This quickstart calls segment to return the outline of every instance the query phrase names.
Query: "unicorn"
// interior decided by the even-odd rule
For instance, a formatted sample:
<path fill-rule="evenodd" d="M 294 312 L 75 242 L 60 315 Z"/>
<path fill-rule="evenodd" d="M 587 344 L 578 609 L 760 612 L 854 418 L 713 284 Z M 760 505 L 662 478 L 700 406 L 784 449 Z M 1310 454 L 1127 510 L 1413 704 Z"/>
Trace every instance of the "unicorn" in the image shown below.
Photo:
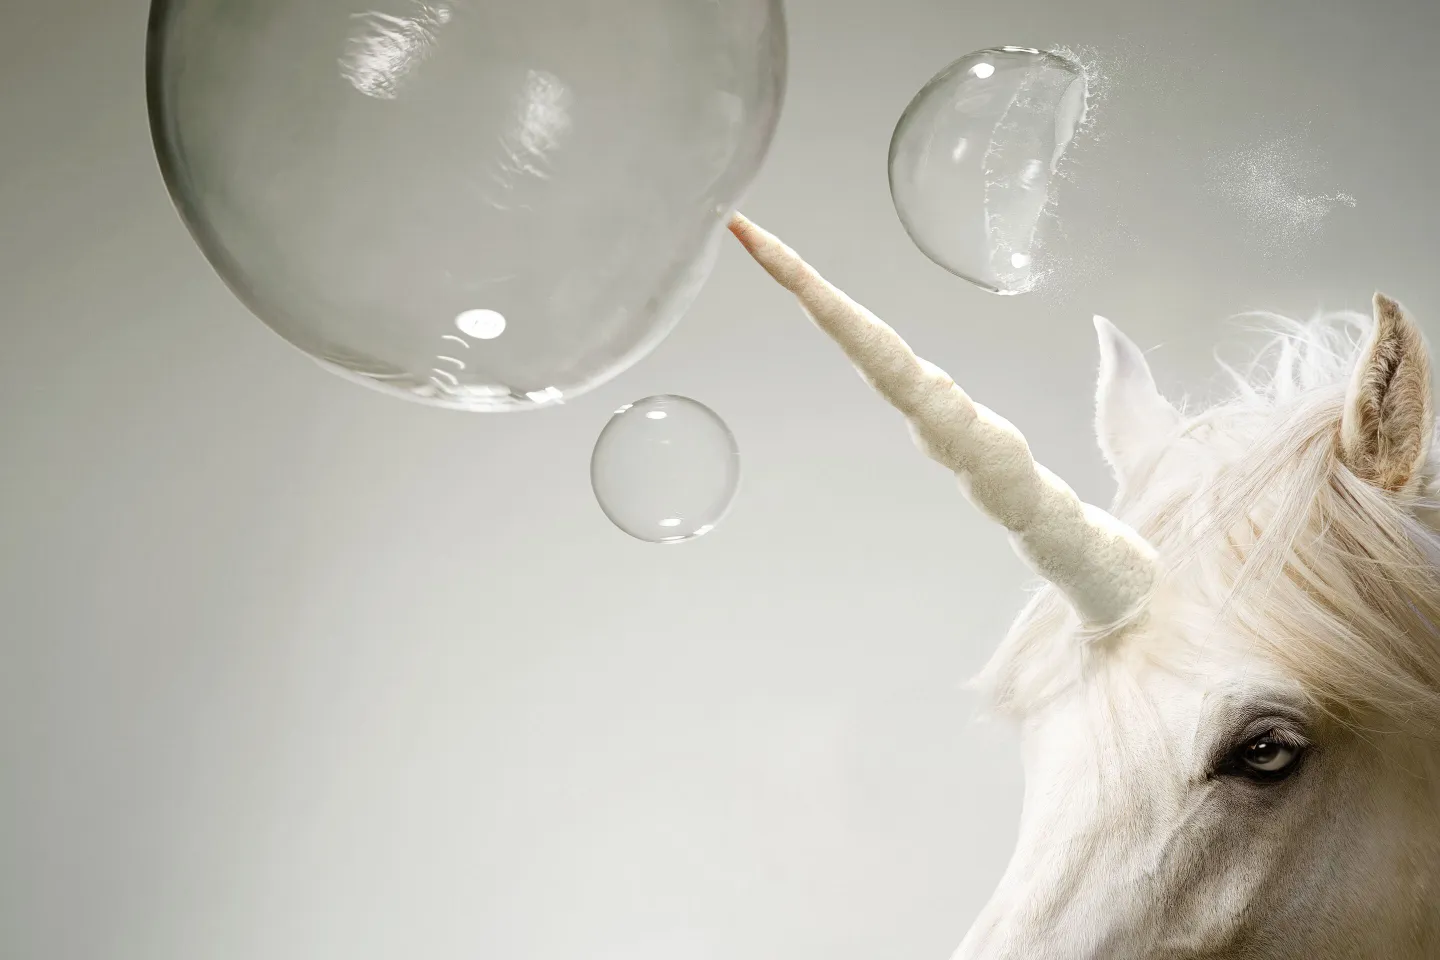
<path fill-rule="evenodd" d="M 1141 350 L 1108 320 L 1096 317 L 1100 359 L 1094 428 L 1119 490 L 1109 511 L 1082 502 L 1058 476 L 1039 465 L 1017 428 L 973 400 L 941 369 L 915 355 L 897 332 L 831 284 L 781 241 L 737 213 L 729 228 L 750 254 L 841 348 L 864 379 L 903 415 L 919 449 L 952 472 L 972 504 L 1008 529 L 1013 547 L 1043 580 L 975 682 L 991 711 L 1017 725 L 1025 784 L 1017 845 L 997 888 L 954 954 L 954 960 L 1434 960 L 1440 956 L 1440 489 L 1428 348 L 1416 323 L 1394 299 L 1376 293 L 1372 311 L 1281 322 L 1266 365 L 1235 375 L 1234 398 L 1189 414 L 1162 396 Z"/>

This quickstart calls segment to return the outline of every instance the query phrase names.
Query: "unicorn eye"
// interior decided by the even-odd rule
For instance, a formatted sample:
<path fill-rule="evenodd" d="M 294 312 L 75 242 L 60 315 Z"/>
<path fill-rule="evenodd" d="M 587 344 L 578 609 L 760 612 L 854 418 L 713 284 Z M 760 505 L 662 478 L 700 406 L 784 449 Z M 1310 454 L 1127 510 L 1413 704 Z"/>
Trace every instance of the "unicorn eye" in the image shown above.
<path fill-rule="evenodd" d="M 1224 773 L 1262 782 L 1274 782 L 1285 778 L 1295 771 L 1303 751 L 1303 746 L 1280 733 L 1273 731 L 1244 742 L 1228 759 Z"/>
<path fill-rule="evenodd" d="M 1267 773 L 1277 772 L 1291 765 L 1298 756 L 1298 751 L 1288 745 L 1270 737 L 1262 737 L 1247 745 L 1242 756 L 1245 763 L 1255 770 Z"/>

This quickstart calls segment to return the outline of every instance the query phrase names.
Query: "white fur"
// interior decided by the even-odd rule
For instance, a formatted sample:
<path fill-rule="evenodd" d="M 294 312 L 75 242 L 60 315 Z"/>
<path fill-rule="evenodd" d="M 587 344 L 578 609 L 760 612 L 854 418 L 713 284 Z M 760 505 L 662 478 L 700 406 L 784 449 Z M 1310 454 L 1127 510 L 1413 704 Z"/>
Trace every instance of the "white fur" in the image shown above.
<path fill-rule="evenodd" d="M 1440 533 L 1436 449 L 1424 342 L 1407 316 L 1387 316 L 1392 335 L 1380 336 L 1373 318 L 1345 313 L 1303 324 L 1282 320 L 1266 363 L 1237 378 L 1235 399 L 1186 417 L 1162 400 L 1141 352 L 1108 322 L 1096 319 L 1102 358 L 1095 428 L 1121 488 L 1110 515 L 1089 507 L 1079 525 L 1068 488 L 1032 464 L 1019 434 L 909 352 L 894 332 L 828 285 L 770 236 L 740 219 L 731 229 L 903 413 L 928 454 L 967 478 L 976 503 L 1017 532 L 1018 545 L 1052 581 L 1036 592 L 976 684 L 1020 728 L 1026 786 L 1017 847 L 997 889 L 955 954 L 955 960 L 1430 960 L 1440 959 Z M 1297 773 L 1282 783 L 1263 785 L 1221 773 L 1214 761 L 1251 737 L 1274 729 L 1307 745 Z M 1105 559 L 1096 542 L 1120 543 L 1129 568 L 1112 594 L 1144 602 L 1098 630 L 1095 613 L 1120 610 L 1114 602 L 1085 610 L 1086 579 L 1074 566 Z M 1023 515 L 1054 501 L 1069 525 L 1034 524 Z M 1011 477 L 1027 495 L 1013 499 L 988 478 Z M 1049 549 L 1066 560 L 1056 570 L 1032 557 Z M 1145 590 L 1127 579 L 1144 569 Z"/>

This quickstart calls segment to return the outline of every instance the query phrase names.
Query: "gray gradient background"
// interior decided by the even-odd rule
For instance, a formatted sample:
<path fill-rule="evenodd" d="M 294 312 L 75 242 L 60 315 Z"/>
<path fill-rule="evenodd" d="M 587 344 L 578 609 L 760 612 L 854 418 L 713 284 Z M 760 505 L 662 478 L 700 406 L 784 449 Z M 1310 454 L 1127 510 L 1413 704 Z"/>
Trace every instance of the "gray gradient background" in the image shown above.
<path fill-rule="evenodd" d="M 728 248 L 691 313 L 662 348 L 614 383 L 561 409 L 532 415 L 464 416 L 397 402 L 324 374 L 245 313 L 213 275 L 174 215 L 151 156 L 142 90 L 143 0 L 5 5 L 0 92 L 0 773 L 0 956 L 10 960 L 476 960 L 843 960 L 947 957 L 999 875 L 1014 837 L 1022 779 L 1011 732 L 969 722 L 976 704 L 958 685 L 981 664 L 1022 601 L 1027 572 L 830 345 L 737 248 Z M 1434 237 L 1440 7 L 1423 1 L 1025 2 L 794 0 L 789 101 L 769 161 L 744 206 L 1027 433 L 1037 454 L 1088 498 L 1107 503 L 1112 489 L 1090 435 L 1094 312 L 1106 313 L 1149 349 L 1164 389 L 1203 396 L 1217 383 L 1211 352 L 1231 335 L 1221 319 L 1242 309 L 1364 305 L 1380 285 L 1425 317 L 1440 316 Z M 884 166 L 891 127 L 913 92 L 955 56 L 1001 43 L 1095 45 L 1112 63 L 1112 95 L 1058 210 L 1081 268 L 1050 293 L 1002 300 L 968 287 L 927 262 L 905 238 L 890 204 Z M 695 544 L 652 548 L 609 526 L 587 487 L 590 444 L 616 405 L 659 391 L 694 395 L 729 420 L 745 456 L 743 491 L 722 528 Z M 1245 218 L 1204 192 L 1206 154 L 1292 133 L 1329 166 L 1318 188 L 1354 194 L 1302 247 L 1268 258 Z"/>

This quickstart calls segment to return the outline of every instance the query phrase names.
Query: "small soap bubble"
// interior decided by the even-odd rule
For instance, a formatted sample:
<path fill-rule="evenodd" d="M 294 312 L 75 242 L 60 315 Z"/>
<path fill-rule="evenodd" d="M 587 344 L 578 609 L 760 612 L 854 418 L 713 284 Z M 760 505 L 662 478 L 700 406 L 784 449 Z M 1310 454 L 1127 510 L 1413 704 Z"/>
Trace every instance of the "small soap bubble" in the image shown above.
<path fill-rule="evenodd" d="M 739 453 L 733 434 L 723 420 L 705 405 L 684 396 L 659 394 L 618 408 L 598 437 L 591 459 L 591 485 L 602 511 L 620 530 L 644 542 L 673 543 L 695 539 L 711 531 L 729 509 L 738 489 L 740 473 Z"/>
<path fill-rule="evenodd" d="M 889 157 L 890 187 L 895 208 L 907 233 L 926 256 L 951 272 L 991 292 L 1004 295 L 1029 291 L 1038 279 L 1042 218 L 1051 202 L 1062 156 L 1085 120 L 1089 84 L 1081 64 L 1061 54 L 1018 47 L 984 49 L 959 59 L 929 81 L 907 106 L 893 133 Z"/>

